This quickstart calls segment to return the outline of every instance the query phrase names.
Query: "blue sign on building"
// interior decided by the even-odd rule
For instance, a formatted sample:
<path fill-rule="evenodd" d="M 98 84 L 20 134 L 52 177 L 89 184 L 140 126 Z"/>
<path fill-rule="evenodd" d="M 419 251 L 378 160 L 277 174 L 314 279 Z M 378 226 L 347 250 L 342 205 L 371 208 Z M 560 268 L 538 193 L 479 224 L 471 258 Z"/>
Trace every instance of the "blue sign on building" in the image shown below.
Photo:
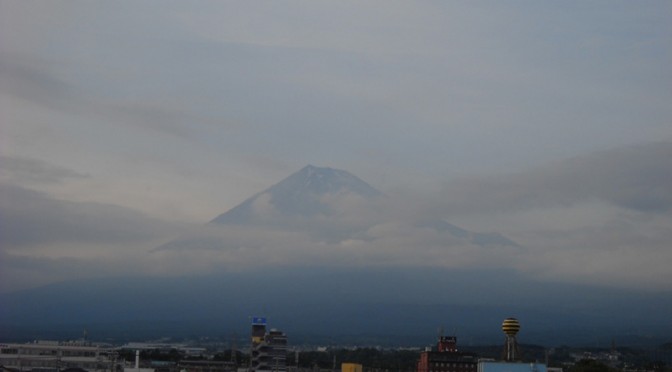
<path fill-rule="evenodd" d="M 255 325 L 266 325 L 267 323 L 266 318 L 264 317 L 253 317 L 252 320 L 252 324 Z"/>

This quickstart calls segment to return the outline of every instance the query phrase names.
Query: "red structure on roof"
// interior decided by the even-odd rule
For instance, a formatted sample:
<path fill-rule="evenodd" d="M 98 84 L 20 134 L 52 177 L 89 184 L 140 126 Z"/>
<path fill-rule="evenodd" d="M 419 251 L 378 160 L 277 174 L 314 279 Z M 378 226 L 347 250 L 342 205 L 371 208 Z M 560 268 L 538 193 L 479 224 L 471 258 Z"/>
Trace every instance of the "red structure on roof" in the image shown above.
<path fill-rule="evenodd" d="M 417 366 L 417 372 L 477 372 L 477 359 L 475 354 L 469 353 L 459 352 L 457 348 L 457 338 L 453 336 L 440 336 L 437 345 L 436 350 L 427 350 L 421 353 Z"/>

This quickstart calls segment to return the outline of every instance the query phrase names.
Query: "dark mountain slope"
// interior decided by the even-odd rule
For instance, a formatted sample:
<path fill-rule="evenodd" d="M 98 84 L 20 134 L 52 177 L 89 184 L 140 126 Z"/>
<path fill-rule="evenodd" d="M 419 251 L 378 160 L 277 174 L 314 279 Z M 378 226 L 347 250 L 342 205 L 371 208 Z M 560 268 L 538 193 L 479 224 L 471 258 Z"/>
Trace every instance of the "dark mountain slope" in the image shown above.
<path fill-rule="evenodd" d="M 628 335 L 646 336 L 658 343 L 672 328 L 668 315 L 672 308 L 672 296 L 668 293 L 640 293 L 604 288 L 533 282 L 509 272 L 457 271 L 400 268 L 370 269 L 284 268 L 184 278 L 115 278 L 72 281 L 0 296 L 0 341 L 25 337 L 37 338 L 55 330 L 69 330 L 77 335 L 84 326 L 97 331 L 99 337 L 126 338 L 204 335 L 218 336 L 247 331 L 248 316 L 269 315 L 273 324 L 289 333 L 291 338 L 317 342 L 312 336 L 355 343 L 359 337 L 412 343 L 433 338 L 438 326 L 457 329 L 462 339 L 471 343 L 490 343 L 501 341 L 500 323 L 507 316 L 517 316 L 523 324 L 519 340 L 544 344 L 609 342 L 615 336 L 619 344 L 626 344 Z"/>

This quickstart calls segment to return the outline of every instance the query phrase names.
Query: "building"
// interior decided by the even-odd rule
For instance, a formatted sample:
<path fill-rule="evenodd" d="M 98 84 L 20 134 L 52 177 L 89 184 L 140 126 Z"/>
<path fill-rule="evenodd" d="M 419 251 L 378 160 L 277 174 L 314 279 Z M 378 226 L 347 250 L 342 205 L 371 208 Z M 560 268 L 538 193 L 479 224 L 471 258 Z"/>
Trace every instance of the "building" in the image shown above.
<path fill-rule="evenodd" d="M 266 318 L 254 317 L 252 322 L 251 343 L 250 372 L 286 372 L 287 336 L 281 331 L 273 329 L 266 333 Z"/>
<path fill-rule="evenodd" d="M 341 372 L 363 372 L 363 367 L 361 364 L 353 363 L 342 363 L 341 366 Z"/>
<path fill-rule="evenodd" d="M 237 368 L 234 362 L 228 361 L 199 360 L 198 360 L 182 360 L 177 364 L 177 369 L 181 372 L 185 371 L 186 372 L 236 372 Z"/>
<path fill-rule="evenodd" d="M 155 369 L 151 368 L 141 368 L 140 365 L 140 350 L 136 350 L 135 357 L 135 363 L 134 367 L 124 367 L 124 372 L 155 372 Z"/>
<path fill-rule="evenodd" d="M 121 370 L 121 366 L 117 364 L 117 354 L 112 348 L 104 347 L 84 341 L 61 342 L 55 341 L 37 341 L 33 343 L 21 344 L 0 344 L 0 366 L 16 371 L 56 372 L 68 369 L 81 369 L 90 372 L 116 371 Z"/>
<path fill-rule="evenodd" d="M 417 364 L 417 372 L 477 372 L 477 359 L 475 354 L 471 353 L 459 352 L 457 348 L 457 338 L 453 336 L 440 336 L 437 345 L 436 350 L 425 350 L 420 354 L 420 358 Z"/>
<path fill-rule="evenodd" d="M 478 372 L 548 372 L 545 364 L 537 363 L 508 362 L 488 361 L 482 361 L 478 363 Z"/>

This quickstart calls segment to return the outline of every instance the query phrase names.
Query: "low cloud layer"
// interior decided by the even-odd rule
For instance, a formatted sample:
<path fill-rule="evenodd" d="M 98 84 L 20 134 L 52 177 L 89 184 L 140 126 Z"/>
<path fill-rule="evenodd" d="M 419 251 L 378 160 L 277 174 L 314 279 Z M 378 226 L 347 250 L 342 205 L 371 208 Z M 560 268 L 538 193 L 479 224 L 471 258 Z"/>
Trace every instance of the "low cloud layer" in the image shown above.
<path fill-rule="evenodd" d="M 473 227 L 496 228 L 530 249 L 530 253 L 520 257 L 519 268 L 541 278 L 596 283 L 620 286 L 634 286 L 654 288 L 669 287 L 666 283 L 672 278 L 666 267 L 659 263 L 670 260 L 669 246 L 672 236 L 669 230 L 672 221 L 672 143 L 661 142 L 621 147 L 550 164 L 521 173 L 463 179 L 447 186 L 441 204 L 431 206 L 439 213 L 444 212 Z"/>
<path fill-rule="evenodd" d="M 174 223 L 162 221 L 130 208 L 103 203 L 71 201 L 56 197 L 46 192 L 37 190 L 45 185 L 58 184 L 69 179 L 87 177 L 71 170 L 28 158 L 22 159 L 3 157 L 0 193 L 0 291 L 14 290 L 69 279 L 104 275 L 113 276 L 137 272 L 147 250 L 179 234 L 180 226 Z M 34 185 L 36 189 L 19 186 L 17 184 Z M 126 270 L 130 266 L 135 270 Z"/>
<path fill-rule="evenodd" d="M 430 204 L 426 195 L 413 201 L 392 196 L 372 201 L 330 198 L 334 211 L 333 215 L 274 224 L 240 226 L 208 224 L 198 227 L 176 226 L 146 216 L 131 209 L 93 203 L 77 203 L 52 198 L 44 193 L 5 184 L 0 187 L 5 291 L 23 281 L 35 283 L 93 275 L 125 275 L 139 269 L 150 275 L 190 275 L 265 267 L 323 266 L 374 267 L 435 267 L 464 270 L 513 270 L 527 277 L 539 280 L 651 289 L 671 289 L 672 277 L 669 270 L 672 215 L 670 206 L 672 162 L 672 143 L 654 143 L 588 155 L 522 173 L 462 180 L 451 185 Z M 453 232 L 423 223 L 428 217 L 441 219 L 478 232 L 499 232 L 518 244 L 477 244 Z M 276 216 L 269 202 L 253 209 L 265 218 Z"/>
<path fill-rule="evenodd" d="M 95 203 L 70 202 L 51 198 L 39 192 L 14 186 L 0 185 L 0 218 L 3 222 L 0 230 L 4 247 L 32 247 L 49 244 L 74 243 L 78 244 L 101 243 L 119 243 L 148 240 L 160 234 L 165 225 L 136 211 L 120 207 Z"/>

